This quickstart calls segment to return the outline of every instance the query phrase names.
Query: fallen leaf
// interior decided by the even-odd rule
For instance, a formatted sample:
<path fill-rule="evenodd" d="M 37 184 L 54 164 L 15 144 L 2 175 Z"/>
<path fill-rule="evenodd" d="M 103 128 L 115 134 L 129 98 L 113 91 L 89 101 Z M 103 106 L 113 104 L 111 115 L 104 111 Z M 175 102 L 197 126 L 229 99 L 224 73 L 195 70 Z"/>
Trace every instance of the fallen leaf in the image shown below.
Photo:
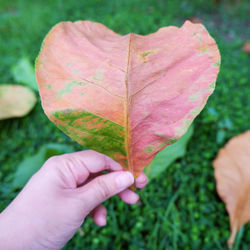
<path fill-rule="evenodd" d="M 151 180 L 159 175 L 170 166 L 173 162 L 179 158 L 183 157 L 186 153 L 186 148 L 188 143 L 192 136 L 194 130 L 192 125 L 191 125 L 186 133 L 176 142 L 171 145 L 168 146 L 158 153 L 151 163 L 146 167 L 144 172 L 145 172 L 149 179 L 150 180 Z"/>
<path fill-rule="evenodd" d="M 229 140 L 225 147 L 220 150 L 213 164 L 215 171 L 215 175 L 217 186 L 217 190 L 219 195 L 226 205 L 227 210 L 229 214 L 230 218 L 231 235 L 228 241 L 228 246 L 231 248 L 233 245 L 236 234 L 242 225 L 250 221 L 250 130 L 244 133 Z"/>
<path fill-rule="evenodd" d="M 23 188 L 32 175 L 36 173 L 42 166 L 47 159 L 53 156 L 73 152 L 73 148 L 71 146 L 62 144 L 50 143 L 51 144 L 46 144 L 40 148 L 40 150 L 32 156 L 25 159 L 17 166 L 17 170 L 14 174 L 14 180 L 11 184 L 13 189 L 19 188 Z"/>
<path fill-rule="evenodd" d="M 25 57 L 21 59 L 12 67 L 12 74 L 16 82 L 22 83 L 23 84 L 31 88 L 36 91 L 38 91 L 38 86 L 36 80 L 35 73 L 34 69 L 29 60 L 27 57 Z"/>
<path fill-rule="evenodd" d="M 55 25 L 44 40 L 40 53 L 36 61 L 36 72 L 43 108 L 47 116 L 59 128 L 80 144 L 109 156 L 120 163 L 124 169 L 129 170 L 136 176 L 152 161 L 157 153 L 180 138 L 187 130 L 193 120 L 203 108 L 209 96 L 213 92 L 220 64 L 220 55 L 215 41 L 201 24 L 193 24 L 187 20 L 181 28 L 172 26 L 160 28 L 157 32 L 144 36 L 131 33 L 123 36 L 116 33 L 101 24 L 88 21 L 79 21 L 75 22 L 63 22 Z"/>
<path fill-rule="evenodd" d="M 243 51 L 248 54 L 250 54 L 250 42 L 245 42 L 243 46 L 242 47 L 242 51 Z"/>
<path fill-rule="evenodd" d="M 11 84 L 1 84 L 0 87 L 0 120 L 5 119 L 16 117 L 21 117 L 26 115 L 31 111 L 34 106 L 36 102 L 36 97 L 32 90 L 24 86 Z"/>

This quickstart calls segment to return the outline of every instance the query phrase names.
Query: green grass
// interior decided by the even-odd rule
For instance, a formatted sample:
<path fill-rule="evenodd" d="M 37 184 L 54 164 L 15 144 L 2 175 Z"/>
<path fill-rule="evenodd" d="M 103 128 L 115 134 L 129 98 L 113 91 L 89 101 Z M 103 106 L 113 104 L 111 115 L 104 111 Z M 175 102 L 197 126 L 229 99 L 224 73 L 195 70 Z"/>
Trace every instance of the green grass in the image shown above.
<path fill-rule="evenodd" d="M 151 249 L 226 249 L 226 242 L 229 235 L 229 220 L 224 205 L 217 194 L 213 173 L 212 162 L 218 151 L 226 142 L 230 138 L 250 128 L 250 115 L 249 56 L 241 51 L 241 46 L 250 35 L 248 30 L 250 7 L 247 1 L 224 1 L 216 6 L 210 1 L 196 0 L 192 1 L 134 0 L 97 0 L 85 1 L 73 0 L 69 1 L 51 0 L 0 0 L 0 83 L 10 83 L 14 81 L 11 74 L 11 67 L 17 60 L 26 55 L 34 62 L 35 58 L 38 54 L 42 40 L 51 27 L 58 22 L 65 20 L 76 20 L 87 19 L 103 23 L 117 32 L 124 34 L 130 32 L 145 34 L 155 31 L 162 26 L 173 25 L 181 25 L 185 19 L 194 16 L 201 18 L 209 31 L 216 40 L 220 48 L 222 59 L 222 65 L 215 92 L 210 99 L 205 109 L 195 121 L 195 132 L 189 143 L 186 156 L 173 164 L 160 176 L 154 180 L 140 193 L 142 204 L 129 206 L 114 198 L 106 203 L 109 212 L 108 225 L 103 228 L 99 228 L 88 218 L 82 228 L 67 245 L 64 249 Z M 14 190 L 10 195 L 6 190 L 13 179 L 13 173 L 20 161 L 33 154 L 43 145 L 50 142 L 72 144 L 77 151 L 82 148 L 72 141 L 56 128 L 45 116 L 39 103 L 29 116 L 21 119 L 13 119 L 0 122 L 0 210 L 4 209 L 11 200 L 16 195 L 18 190 Z M 241 231 L 241 240 L 238 244 L 238 249 L 249 249 L 250 241 L 250 224 Z"/>

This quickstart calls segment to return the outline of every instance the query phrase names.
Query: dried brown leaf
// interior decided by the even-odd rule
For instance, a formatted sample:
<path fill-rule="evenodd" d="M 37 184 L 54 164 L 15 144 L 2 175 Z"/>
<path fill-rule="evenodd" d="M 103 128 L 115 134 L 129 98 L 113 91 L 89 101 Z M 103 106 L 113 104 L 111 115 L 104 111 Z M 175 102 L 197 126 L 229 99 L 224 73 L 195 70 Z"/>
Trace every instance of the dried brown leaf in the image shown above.
<path fill-rule="evenodd" d="M 215 171 L 215 176 L 217 184 L 217 190 L 219 195 L 226 205 L 226 208 L 229 214 L 230 218 L 230 223 L 231 233 L 230 237 L 228 241 L 228 246 L 231 247 L 233 246 L 234 240 L 238 230 L 245 224 L 250 221 L 250 130 L 238 136 L 234 137 L 227 143 L 225 147 L 220 150 L 213 164 Z"/>
<path fill-rule="evenodd" d="M 245 53 L 250 54 L 250 42 L 245 42 L 243 46 L 242 45 L 242 49 Z"/>

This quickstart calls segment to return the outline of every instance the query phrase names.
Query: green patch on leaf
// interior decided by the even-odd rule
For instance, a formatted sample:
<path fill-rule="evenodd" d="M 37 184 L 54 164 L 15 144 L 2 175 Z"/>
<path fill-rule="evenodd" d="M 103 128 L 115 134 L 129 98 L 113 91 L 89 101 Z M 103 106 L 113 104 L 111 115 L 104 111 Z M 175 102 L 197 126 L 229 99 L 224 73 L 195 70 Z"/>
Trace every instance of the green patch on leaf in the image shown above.
<path fill-rule="evenodd" d="M 144 59 L 146 57 L 154 52 L 153 50 L 148 50 L 150 51 L 146 51 L 141 54 L 141 55 Z"/>
<path fill-rule="evenodd" d="M 220 60 L 216 62 L 214 64 L 213 62 L 213 67 L 220 67 L 220 62 L 221 64 Z"/>
<path fill-rule="evenodd" d="M 152 154 L 156 149 L 157 148 L 153 145 L 148 145 L 144 150 L 143 148 L 143 152 L 147 153 L 148 154 Z"/>
<path fill-rule="evenodd" d="M 209 90 L 212 91 L 216 88 L 215 87 L 216 81 L 213 81 L 209 86 Z"/>
<path fill-rule="evenodd" d="M 99 81 L 103 79 L 103 75 L 105 71 L 104 69 L 98 69 L 95 76 L 93 76 L 93 79 Z"/>
<path fill-rule="evenodd" d="M 125 131 L 124 127 L 111 121 L 105 119 L 87 111 L 67 110 L 67 112 L 61 111 L 54 112 L 51 118 L 56 123 L 57 127 L 67 134 L 73 139 L 77 141 L 78 143 L 96 151 L 104 153 L 112 158 L 116 155 L 120 155 L 125 156 L 126 154 L 124 143 L 124 137 Z"/>
<path fill-rule="evenodd" d="M 64 95 L 67 94 L 71 93 L 72 89 L 77 86 L 85 86 L 89 83 L 85 82 L 73 81 L 72 82 L 66 83 L 64 87 L 58 91 L 57 92 L 59 98 L 63 98 Z"/>
<path fill-rule="evenodd" d="M 53 85 L 49 84 L 48 84 L 45 86 L 49 89 L 53 89 Z"/>

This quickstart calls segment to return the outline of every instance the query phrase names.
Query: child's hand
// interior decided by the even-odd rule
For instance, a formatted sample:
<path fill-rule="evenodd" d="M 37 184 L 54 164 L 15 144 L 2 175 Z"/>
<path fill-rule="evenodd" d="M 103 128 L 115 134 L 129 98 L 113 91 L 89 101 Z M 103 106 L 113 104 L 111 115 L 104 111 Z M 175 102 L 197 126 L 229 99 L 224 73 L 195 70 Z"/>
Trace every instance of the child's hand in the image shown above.
<path fill-rule="evenodd" d="M 0 215 L 0 240 L 2 249 L 59 249 L 63 247 L 81 225 L 88 214 L 92 216 L 97 225 L 102 226 L 106 225 L 106 216 L 107 212 L 104 206 L 100 204 L 112 196 L 118 194 L 121 199 L 130 204 L 136 203 L 140 197 L 128 188 L 134 183 L 134 179 L 131 173 L 122 171 L 121 166 L 111 159 L 99 153 L 89 150 L 50 158 L 38 172 L 34 175 L 16 198 Z M 136 187 L 141 188 L 147 184 L 147 177 L 142 173 L 136 180 Z M 105 169 L 112 173 L 102 174 Z"/>

